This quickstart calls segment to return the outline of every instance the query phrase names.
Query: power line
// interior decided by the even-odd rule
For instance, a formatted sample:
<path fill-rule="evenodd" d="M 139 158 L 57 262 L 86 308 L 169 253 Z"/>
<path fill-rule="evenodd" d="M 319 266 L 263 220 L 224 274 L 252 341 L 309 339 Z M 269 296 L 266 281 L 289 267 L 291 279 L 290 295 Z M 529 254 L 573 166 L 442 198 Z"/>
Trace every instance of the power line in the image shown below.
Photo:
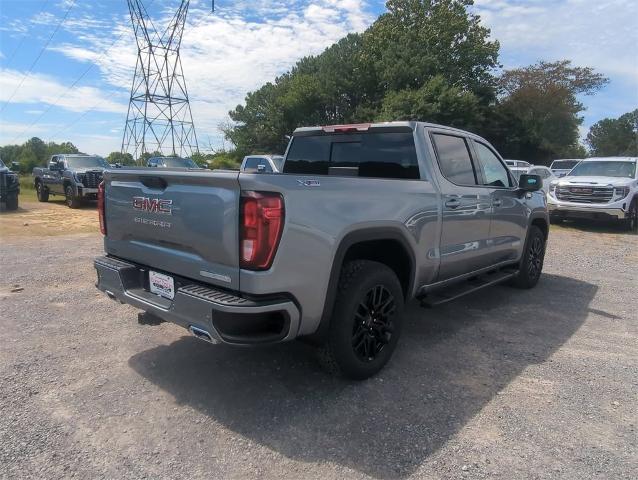
<path fill-rule="evenodd" d="M 100 100 L 91 107 L 91 108 L 84 112 L 70 123 L 55 132 L 52 137 L 56 136 L 67 130 L 82 120 L 89 114 L 96 110 L 100 105 L 104 103 L 104 100 Z M 41 114 L 33 123 L 19 134 L 18 137 L 20 137 L 29 129 L 39 121 L 52 107 L 57 105 L 50 104 L 46 111 Z M 203 17 L 200 20 L 190 27 L 192 29 L 200 26 L 215 12 L 212 10 Z M 109 50 L 113 47 L 115 43 L 123 37 L 125 33 L 122 33 L 107 49 L 99 58 L 101 58 L 107 54 Z M 97 65 L 97 63 L 93 63 L 87 70 Z M 65 92 L 57 99 L 55 103 L 67 92 Z M 149 7 L 153 4 L 154 0 L 149 3 Z M 87 72 L 85 72 L 80 78 L 84 76 Z M 73 84 L 75 85 L 79 80 L 79 79 Z M 214 1 L 213 3 L 213 9 L 214 7 Z"/>
<path fill-rule="evenodd" d="M 9 57 L 8 61 L 6 63 L 5 67 L 8 67 L 10 65 L 16 54 L 21 47 L 27 37 L 28 31 L 25 31 L 22 36 L 19 43 L 13 51 Z M 45 7 L 49 1 L 50 0 L 44 0 L 40 9 L 40 10 L 36 16 L 38 16 L 43 13 Z"/>
<path fill-rule="evenodd" d="M 0 113 L 3 112 L 6 107 L 10 102 L 21 87 L 26 79 L 31 73 L 33 69 L 45 51 L 48 47 L 51 41 L 55 35 L 67 19 L 70 12 L 74 5 L 76 0 L 72 0 L 62 20 L 58 24 L 45 44 L 42 48 L 39 53 L 35 59 L 32 63 L 27 72 L 22 78 L 19 84 L 8 99 L 0 110 Z"/>

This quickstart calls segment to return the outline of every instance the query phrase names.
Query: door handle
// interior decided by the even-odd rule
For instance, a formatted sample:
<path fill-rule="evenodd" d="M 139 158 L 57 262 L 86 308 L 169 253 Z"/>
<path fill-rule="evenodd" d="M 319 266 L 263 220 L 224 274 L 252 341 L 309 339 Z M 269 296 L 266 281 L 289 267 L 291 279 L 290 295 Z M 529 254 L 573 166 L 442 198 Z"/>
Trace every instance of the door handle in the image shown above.
<path fill-rule="evenodd" d="M 451 198 L 445 202 L 445 206 L 448 208 L 454 209 L 459 207 L 460 205 L 460 200 L 457 198 Z"/>
<path fill-rule="evenodd" d="M 494 199 L 493 202 L 493 206 L 496 207 L 500 207 L 502 204 L 502 200 L 500 199 Z"/>

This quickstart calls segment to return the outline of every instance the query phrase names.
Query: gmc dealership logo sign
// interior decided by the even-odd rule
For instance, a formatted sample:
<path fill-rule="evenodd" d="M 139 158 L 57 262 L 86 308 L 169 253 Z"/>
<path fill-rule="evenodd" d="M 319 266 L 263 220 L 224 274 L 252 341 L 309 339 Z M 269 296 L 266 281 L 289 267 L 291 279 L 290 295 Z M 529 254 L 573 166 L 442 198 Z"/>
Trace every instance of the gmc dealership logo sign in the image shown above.
<path fill-rule="evenodd" d="M 139 210 L 151 213 L 155 213 L 171 215 L 172 213 L 172 200 L 144 197 L 139 197 L 135 196 L 137 197 L 133 197 L 133 209 Z"/>

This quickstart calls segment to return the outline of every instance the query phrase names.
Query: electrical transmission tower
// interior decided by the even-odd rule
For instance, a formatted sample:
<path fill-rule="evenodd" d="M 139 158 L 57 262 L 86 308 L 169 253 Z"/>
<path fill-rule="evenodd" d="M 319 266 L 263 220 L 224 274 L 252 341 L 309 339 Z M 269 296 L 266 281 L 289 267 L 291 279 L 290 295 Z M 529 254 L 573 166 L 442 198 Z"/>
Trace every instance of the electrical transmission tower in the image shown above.
<path fill-rule="evenodd" d="M 180 56 L 180 47 L 190 0 L 183 0 L 165 30 L 161 33 L 156 29 L 141 0 L 127 0 L 138 49 L 136 67 L 132 85 L 129 105 L 122 145 L 122 153 L 131 153 L 136 161 L 144 153 L 158 151 L 164 155 L 173 155 L 187 157 L 198 151 L 197 139 L 191 112 Z"/>

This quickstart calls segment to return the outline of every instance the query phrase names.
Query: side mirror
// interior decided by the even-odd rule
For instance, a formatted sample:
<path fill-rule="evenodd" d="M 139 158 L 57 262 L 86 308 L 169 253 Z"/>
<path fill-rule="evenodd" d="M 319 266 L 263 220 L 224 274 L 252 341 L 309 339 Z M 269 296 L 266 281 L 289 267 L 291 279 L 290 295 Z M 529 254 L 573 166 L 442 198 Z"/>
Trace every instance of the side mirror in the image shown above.
<path fill-rule="evenodd" d="M 519 180 L 519 190 L 527 192 L 532 192 L 540 190 L 542 187 L 542 179 L 539 175 L 521 174 Z"/>

